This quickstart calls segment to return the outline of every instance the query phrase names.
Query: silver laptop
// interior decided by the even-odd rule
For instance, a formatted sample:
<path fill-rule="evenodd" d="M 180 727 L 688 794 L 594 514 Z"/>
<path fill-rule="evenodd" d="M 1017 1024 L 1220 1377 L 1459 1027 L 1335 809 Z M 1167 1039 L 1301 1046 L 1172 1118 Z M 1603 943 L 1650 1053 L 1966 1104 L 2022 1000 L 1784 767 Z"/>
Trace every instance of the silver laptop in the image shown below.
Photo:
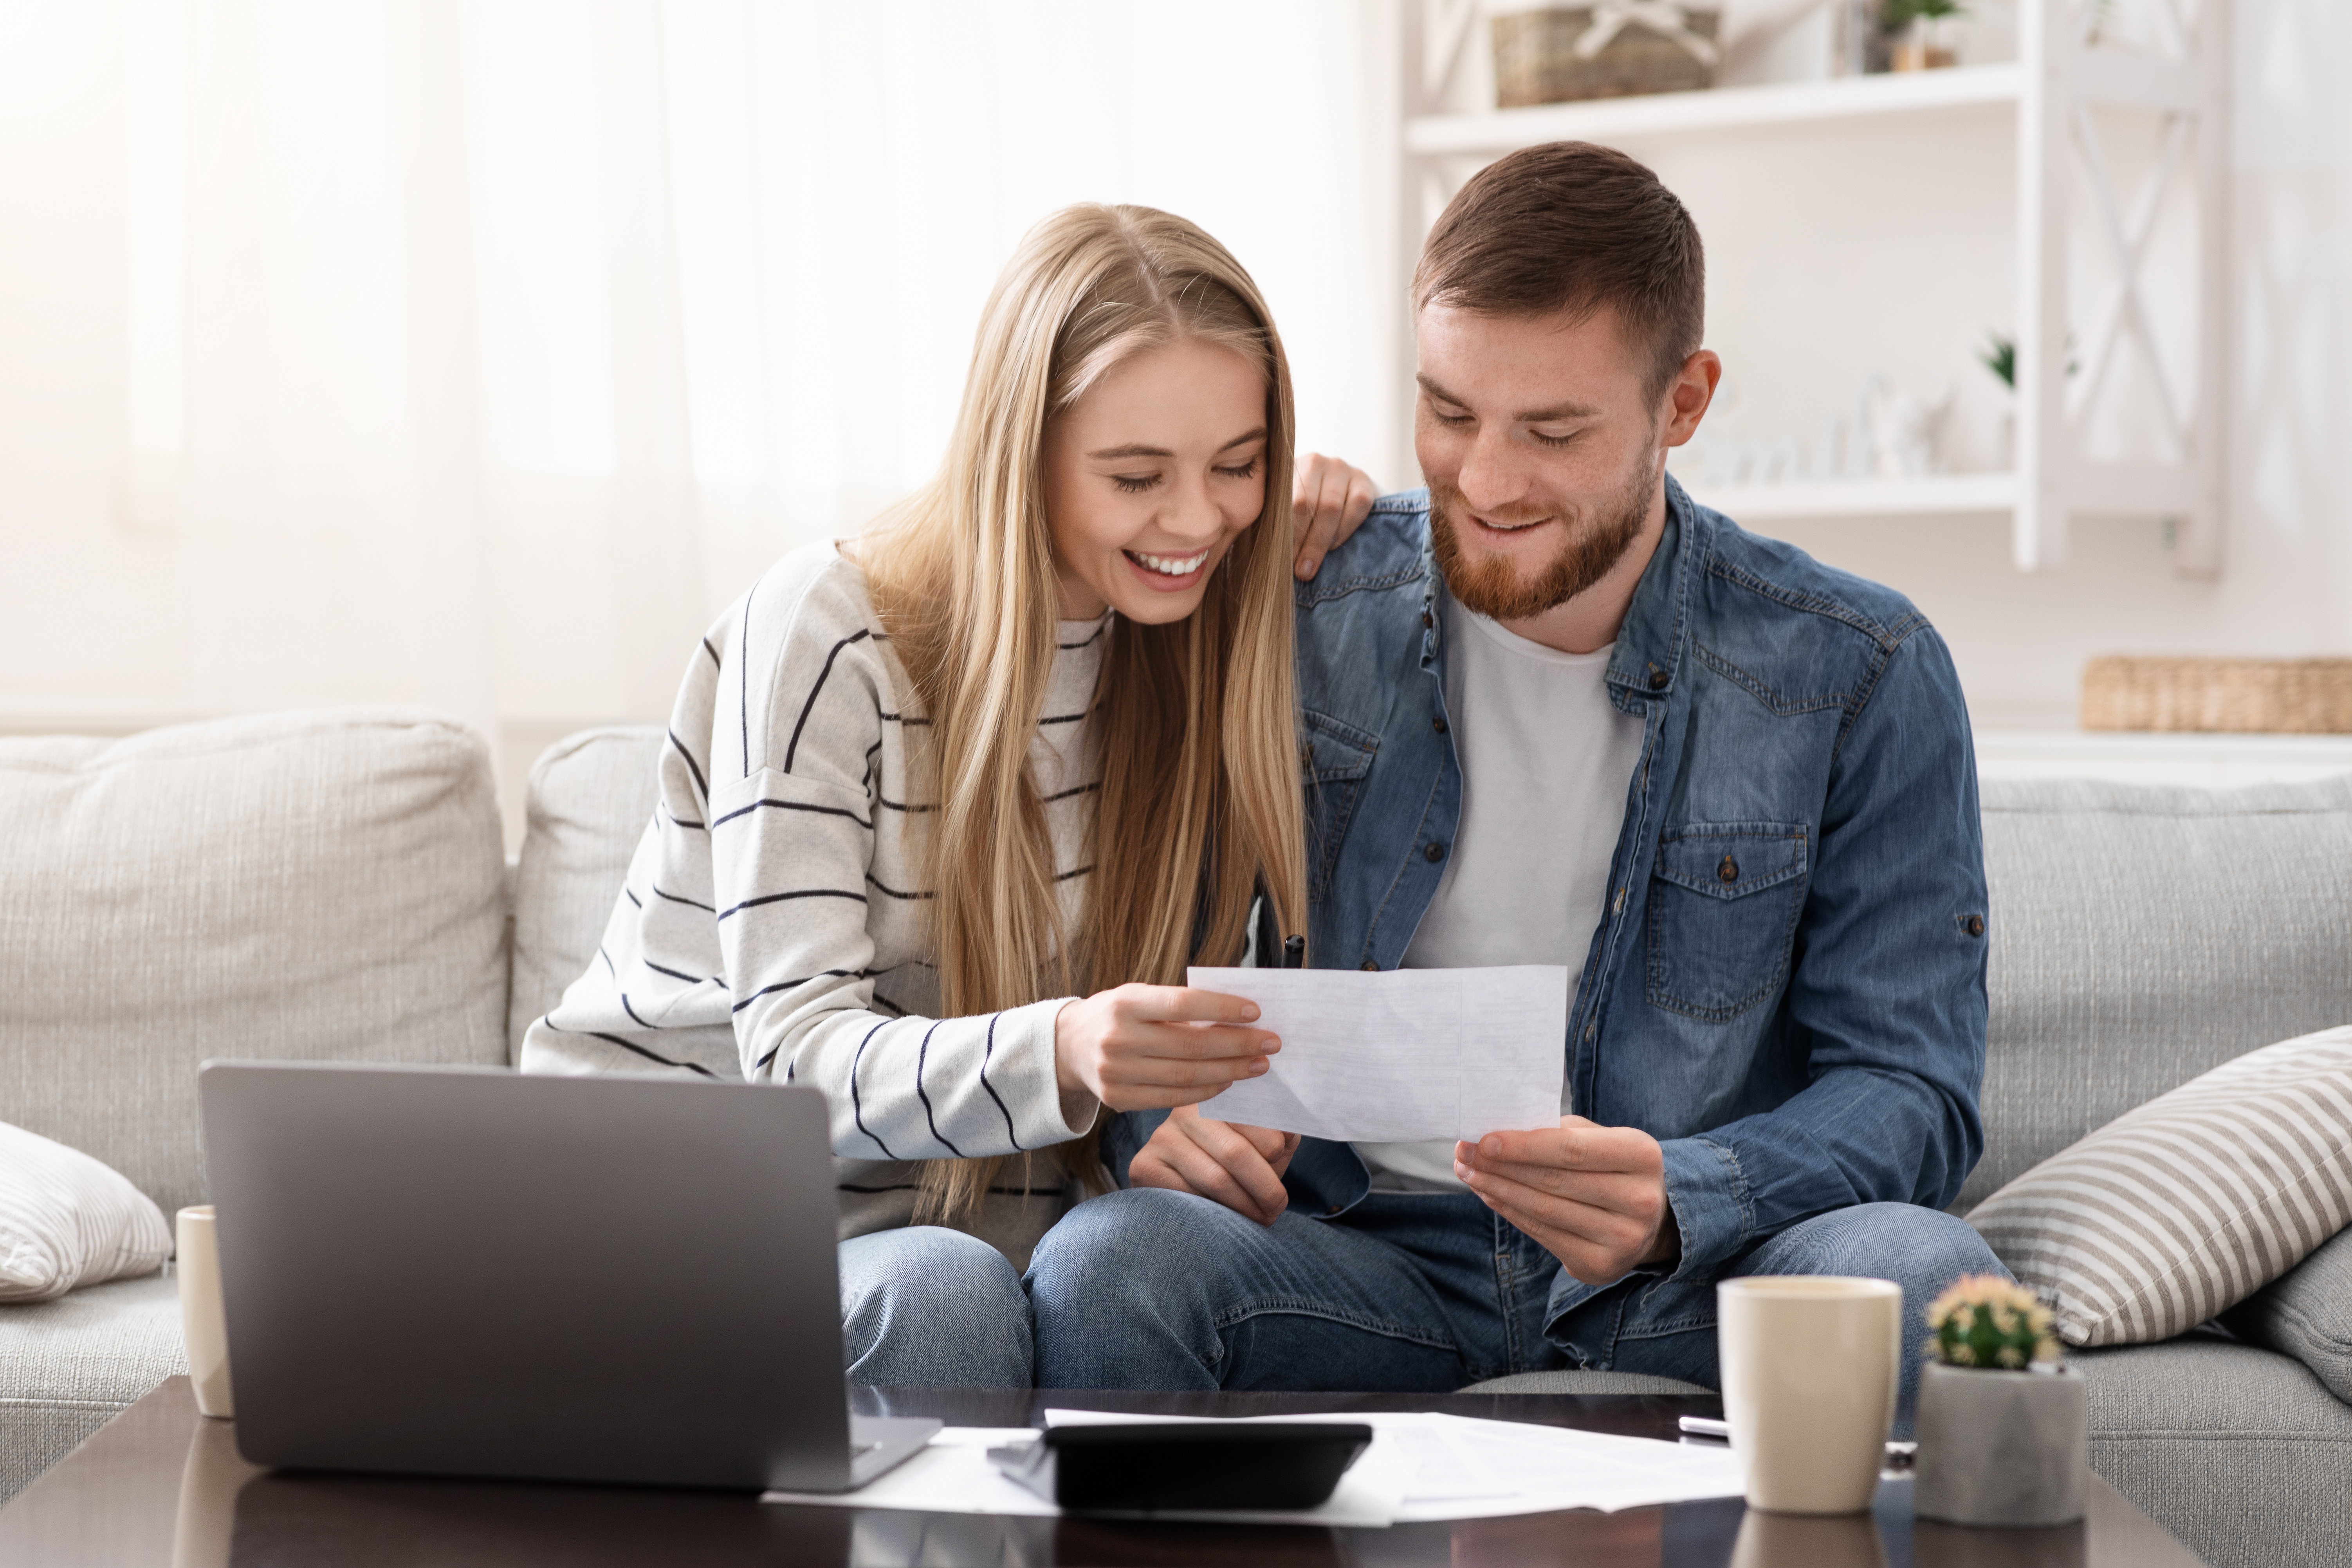
<path fill-rule="evenodd" d="M 620 1078 L 554 1079 L 486 1069 L 212 1063 L 200 1073 L 200 1097 L 224 1286 L 238 1449 L 256 1464 L 330 1469 L 746 1489 L 842 1490 L 871 1479 L 923 1447 L 938 1422 L 849 1415 L 842 1364 L 833 1170 L 824 1096 L 811 1089 Z"/>

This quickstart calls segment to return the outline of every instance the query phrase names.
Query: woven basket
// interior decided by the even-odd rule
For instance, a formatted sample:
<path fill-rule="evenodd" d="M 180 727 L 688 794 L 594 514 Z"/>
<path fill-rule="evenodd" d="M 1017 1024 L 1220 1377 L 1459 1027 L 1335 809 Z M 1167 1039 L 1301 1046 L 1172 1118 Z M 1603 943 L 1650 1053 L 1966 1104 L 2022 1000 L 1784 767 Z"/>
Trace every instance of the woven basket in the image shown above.
<path fill-rule="evenodd" d="M 1562 101 L 1700 89 L 1712 85 L 1714 67 L 1697 58 L 1682 42 L 1629 22 L 1591 59 L 1579 58 L 1573 47 L 1592 24 L 1594 8 L 1587 5 L 1499 14 L 1489 18 L 1498 105 L 1508 108 Z M 1720 23 L 1720 8 L 1685 5 L 1683 12 L 1687 31 L 1712 41 Z"/>
<path fill-rule="evenodd" d="M 2288 660 L 2193 658 L 2110 657 L 2091 659 L 2083 677 L 2082 721 L 2084 730 L 2234 732 L 2352 733 L 2352 658 Z"/>

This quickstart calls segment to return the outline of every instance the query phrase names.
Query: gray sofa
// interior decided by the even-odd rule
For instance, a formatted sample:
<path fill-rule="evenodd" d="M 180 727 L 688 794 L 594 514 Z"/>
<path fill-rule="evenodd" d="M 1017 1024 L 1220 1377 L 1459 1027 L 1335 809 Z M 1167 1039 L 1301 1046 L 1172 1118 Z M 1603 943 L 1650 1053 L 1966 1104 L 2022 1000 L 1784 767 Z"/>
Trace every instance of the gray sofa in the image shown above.
<path fill-rule="evenodd" d="M 88 1151 L 121 1169 L 167 1210 L 203 1200 L 193 1073 L 207 1056 L 499 1062 L 592 956 L 651 800 L 658 728 L 592 731 L 556 745 L 533 768 L 520 863 L 504 864 L 488 751 L 477 736 L 426 714 L 358 711 L 272 716 L 161 730 L 126 741 L 0 741 L 0 943 L 10 982 L 0 994 L 0 1117 Z M 2153 1094 L 2255 1047 L 2352 1018 L 2352 779 L 2221 793 L 2061 783 L 1988 784 L 1983 806 L 1992 902 L 1988 1148 L 1961 1207 Z M 2095 1468 L 2216 1565 L 2352 1562 L 2352 1411 L 2294 1359 L 2205 1337 L 2074 1355 L 2090 1383 Z M 172 1280 L 159 1277 L 93 1288 L 38 1307 L 0 1307 L 0 1499 L 6 1498 L 182 1363 Z M 1597 1391 L 1635 1384 L 1598 1373 L 1512 1380 L 1513 1387 Z"/>

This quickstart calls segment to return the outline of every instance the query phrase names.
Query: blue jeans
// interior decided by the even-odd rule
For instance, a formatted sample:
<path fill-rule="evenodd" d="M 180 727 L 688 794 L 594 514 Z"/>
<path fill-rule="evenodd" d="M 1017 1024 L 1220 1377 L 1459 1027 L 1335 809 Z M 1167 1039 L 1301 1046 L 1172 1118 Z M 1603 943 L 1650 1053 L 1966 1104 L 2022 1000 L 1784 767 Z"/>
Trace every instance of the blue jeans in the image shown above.
<path fill-rule="evenodd" d="M 1678 1283 L 1645 1273 L 1632 1276 L 1556 1314 L 1550 1304 L 1560 1265 L 1538 1245 L 1467 1194 L 1372 1194 L 1335 1219 L 1310 1218 L 1294 1208 L 1265 1228 L 1207 1199 L 1160 1189 L 1129 1189 L 1077 1205 L 1038 1246 L 1027 1279 L 1034 1317 L 1040 1387 L 1440 1392 L 1512 1373 L 1581 1367 L 1651 1373 L 1717 1386 L 1714 1279 Z M 1924 1306 L 1962 1272 L 2005 1272 L 1976 1232 L 1956 1217 L 1915 1205 L 1873 1204 L 1832 1211 L 1779 1232 L 1733 1258 L 1717 1278 L 1755 1274 L 1843 1274 L 1891 1279 L 1904 1287 L 1906 1334 L 1899 1426 L 1907 1426 L 1925 1334 Z"/>
<path fill-rule="evenodd" d="M 873 1233 L 839 1244 L 838 1252 L 845 1377 L 850 1384 L 885 1387 L 959 1387 L 1025 1388 L 1032 1386 L 1032 1320 L 1022 1281 L 1002 1252 L 969 1235 L 938 1226 L 912 1226 Z"/>

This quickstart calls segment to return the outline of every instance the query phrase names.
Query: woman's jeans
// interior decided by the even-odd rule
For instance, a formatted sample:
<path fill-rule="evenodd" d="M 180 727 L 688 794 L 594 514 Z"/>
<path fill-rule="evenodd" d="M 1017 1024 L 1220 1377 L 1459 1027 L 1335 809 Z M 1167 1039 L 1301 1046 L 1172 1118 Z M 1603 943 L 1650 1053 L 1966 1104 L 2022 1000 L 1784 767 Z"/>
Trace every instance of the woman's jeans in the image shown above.
<path fill-rule="evenodd" d="M 1002 1252 L 969 1235 L 938 1226 L 912 1226 L 868 1234 L 840 1244 L 838 1253 L 846 1380 L 854 1384 L 890 1387 L 1031 1387 L 1032 1382 L 1032 1318 L 1022 1281 Z"/>
<path fill-rule="evenodd" d="M 1716 1280 L 1759 1274 L 1861 1275 L 1895 1280 L 1904 1288 L 1903 1421 L 1907 1424 L 1929 1300 L 1963 1272 L 2005 1273 L 1976 1232 L 1950 1215 L 1910 1205 L 1866 1204 L 1818 1215 L 1763 1241 L 1700 1279 L 1680 1280 L 1642 1272 L 1591 1294 L 1566 1289 L 1553 1307 L 1561 1266 L 1538 1244 L 1466 1194 L 1372 1194 L 1337 1218 L 1311 1218 L 1294 1208 L 1265 1227 L 1205 1198 L 1160 1189 L 1129 1189 L 1077 1205 L 1039 1243 L 1027 1278 L 1035 1319 L 1038 1383 L 1047 1387 L 1441 1392 L 1513 1373 L 1580 1367 L 1657 1374 L 1717 1387 Z"/>

